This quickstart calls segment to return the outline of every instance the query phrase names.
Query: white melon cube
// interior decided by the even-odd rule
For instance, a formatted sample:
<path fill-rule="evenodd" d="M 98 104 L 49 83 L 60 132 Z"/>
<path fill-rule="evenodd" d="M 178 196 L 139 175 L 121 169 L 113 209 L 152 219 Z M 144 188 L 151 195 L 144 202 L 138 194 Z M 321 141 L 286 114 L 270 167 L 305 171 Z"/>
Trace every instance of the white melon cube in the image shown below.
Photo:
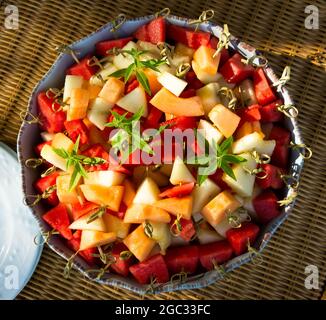
<path fill-rule="evenodd" d="M 84 215 L 77 220 L 72 223 L 69 227 L 70 229 L 77 230 L 90 230 L 106 232 L 106 227 L 102 217 L 100 217 L 96 219 L 91 222 L 88 222 L 89 219 L 93 213 L 89 213 L 89 214 Z"/>
<path fill-rule="evenodd" d="M 260 154 L 265 154 L 269 156 L 271 156 L 273 152 L 276 145 L 276 141 L 274 140 L 263 140 L 256 146 L 255 150 Z"/>
<path fill-rule="evenodd" d="M 238 164 L 234 165 L 233 164 L 232 169 L 236 178 L 236 180 L 229 176 L 224 174 L 222 178 L 224 182 L 228 184 L 229 187 L 239 195 L 243 197 L 250 197 L 252 194 L 255 181 L 255 176 L 246 171 L 244 168 L 245 166 L 249 171 L 254 170 L 257 166 L 256 162 L 249 153 L 239 155 L 248 161 Z"/>
<path fill-rule="evenodd" d="M 196 185 L 192 193 L 193 199 L 193 209 L 192 211 L 193 215 L 197 214 L 197 213 L 201 212 L 202 208 L 209 202 L 221 191 L 219 186 L 214 183 L 211 179 L 207 178 L 200 186 Z"/>
<path fill-rule="evenodd" d="M 228 217 L 226 217 L 218 224 L 213 226 L 213 227 L 218 233 L 218 234 L 224 238 L 226 238 L 226 234 L 228 230 L 232 229 L 232 224 L 229 222 Z M 247 220 L 249 215 L 242 213 L 239 214 L 239 219 L 241 223 Z"/>
<path fill-rule="evenodd" d="M 41 157 L 48 162 L 57 168 L 63 170 L 61 171 L 66 171 L 67 169 L 66 164 L 67 166 L 67 163 L 65 159 L 61 157 L 56 153 L 54 152 L 53 148 L 49 145 L 44 145 L 44 146 L 41 151 Z"/>
<path fill-rule="evenodd" d="M 149 42 L 145 41 L 138 40 L 137 42 L 137 46 L 142 50 L 147 51 L 151 54 L 157 59 L 161 58 L 160 57 L 160 52 L 159 48 L 155 45 Z"/>
<path fill-rule="evenodd" d="M 207 140 L 209 144 L 220 144 L 222 141 L 224 137 L 220 131 L 208 121 L 206 120 L 201 119 L 199 122 L 198 127 L 199 133 Z"/>
<path fill-rule="evenodd" d="M 142 183 L 139 187 L 133 200 L 133 203 L 144 204 L 153 204 L 160 199 L 159 197 L 160 191 L 158 187 L 155 182 L 151 178 L 147 177 Z"/>
<path fill-rule="evenodd" d="M 206 244 L 215 242 L 220 241 L 225 239 L 220 235 L 213 229 L 209 228 L 204 228 L 200 225 L 198 229 L 197 234 L 198 240 L 200 244 Z"/>
<path fill-rule="evenodd" d="M 165 255 L 166 250 L 171 244 L 171 235 L 169 225 L 166 223 L 150 221 L 150 223 L 153 229 L 152 234 L 152 239 L 156 241 L 159 245 L 161 250 L 161 254 Z"/>
<path fill-rule="evenodd" d="M 43 141 L 48 142 L 52 140 L 54 136 L 54 134 L 52 133 L 45 132 L 41 132 L 40 134 Z"/>
<path fill-rule="evenodd" d="M 81 76 L 71 75 L 66 75 L 65 80 L 63 97 L 63 101 L 66 102 L 70 99 L 71 95 L 73 89 L 78 88 L 82 88 L 84 80 L 85 79 Z"/>
<path fill-rule="evenodd" d="M 97 127 L 101 130 L 105 130 L 105 125 L 107 122 L 110 111 L 113 106 L 114 105 L 110 103 L 102 98 L 98 97 L 97 97 L 90 102 L 89 109 L 87 116 L 90 122 L 91 122 Z"/>
<path fill-rule="evenodd" d="M 196 61 L 193 60 L 192 63 L 192 67 L 197 77 L 202 83 L 207 84 L 214 82 L 218 82 L 223 77 L 221 74 L 217 73 L 214 75 L 208 74 L 210 73 L 205 72 L 201 69 L 200 68 Z"/>
<path fill-rule="evenodd" d="M 175 95 L 178 96 L 180 95 L 187 85 L 187 82 L 175 76 L 168 72 L 164 72 L 158 76 L 157 79 L 164 87 Z"/>
<path fill-rule="evenodd" d="M 121 98 L 116 104 L 120 107 L 128 111 L 133 113 L 137 113 L 141 107 L 143 110 L 143 117 L 147 117 L 148 114 L 147 103 L 146 95 L 144 89 L 140 86 Z"/>
<path fill-rule="evenodd" d="M 235 141 L 232 146 L 232 152 L 236 154 L 247 152 L 254 150 L 261 144 L 263 140 L 260 134 L 256 132 L 247 135 Z"/>
<path fill-rule="evenodd" d="M 126 53 L 122 54 L 120 54 L 116 55 L 113 59 L 113 63 L 116 67 L 118 69 L 122 69 L 126 68 L 131 64 L 135 61 L 134 60 L 132 56 Z M 136 43 L 132 41 L 130 41 L 121 49 L 124 50 L 129 50 L 133 49 L 137 50 L 138 48 Z"/>
<path fill-rule="evenodd" d="M 106 170 L 104 171 L 99 171 L 89 172 L 87 173 L 87 177 L 84 178 L 84 184 L 99 185 L 107 187 L 115 186 L 120 185 L 122 184 L 125 177 L 125 175 L 119 172 L 114 171 L 110 170 Z"/>
<path fill-rule="evenodd" d="M 170 180 L 171 184 L 175 185 L 193 182 L 197 182 L 189 170 L 180 157 L 176 156 L 173 166 L 171 175 Z"/>
<path fill-rule="evenodd" d="M 217 83 L 210 83 L 196 91 L 196 95 L 200 97 L 203 105 L 204 109 L 206 115 L 210 112 L 215 105 L 221 103 L 221 101 L 217 93 L 217 92 L 220 88 L 219 84 Z"/>

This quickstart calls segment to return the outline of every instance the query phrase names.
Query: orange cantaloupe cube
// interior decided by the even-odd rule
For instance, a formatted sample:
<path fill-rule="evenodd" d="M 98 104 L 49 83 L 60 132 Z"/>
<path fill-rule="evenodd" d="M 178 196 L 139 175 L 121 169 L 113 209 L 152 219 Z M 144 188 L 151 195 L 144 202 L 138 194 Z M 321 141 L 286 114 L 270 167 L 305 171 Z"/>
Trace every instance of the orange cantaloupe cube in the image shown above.
<path fill-rule="evenodd" d="M 234 140 L 237 140 L 241 138 L 254 132 L 256 132 L 260 134 L 263 139 L 265 136 L 261 129 L 260 123 L 259 121 L 256 121 L 252 122 L 245 122 L 237 129 L 235 137 L 237 138 Z"/>
<path fill-rule="evenodd" d="M 157 80 L 157 76 L 154 71 L 153 71 L 150 69 L 144 69 L 144 72 L 148 80 L 150 88 L 152 95 L 156 94 L 162 87 L 161 83 Z"/>
<path fill-rule="evenodd" d="M 132 204 L 127 210 L 124 217 L 124 222 L 129 223 L 141 223 L 145 221 L 146 220 L 148 220 L 156 222 L 169 223 L 171 219 L 171 218 L 168 212 L 160 208 L 149 205 L 143 204 Z"/>
<path fill-rule="evenodd" d="M 78 204 L 80 199 L 79 189 L 79 185 L 81 180 L 80 178 L 79 180 L 76 187 L 69 191 L 70 182 L 71 178 L 71 174 L 61 174 L 63 175 L 59 175 L 56 179 L 56 185 L 57 189 L 56 190 L 59 201 L 66 204 Z"/>
<path fill-rule="evenodd" d="M 89 96 L 90 100 L 93 99 L 95 99 L 98 95 L 102 89 L 102 86 L 89 84 L 87 90 L 88 88 L 89 93 Z"/>
<path fill-rule="evenodd" d="M 84 250 L 100 246 L 114 242 L 116 240 L 116 236 L 115 233 L 111 232 L 108 233 L 99 231 L 89 230 L 83 230 L 82 232 L 80 246 L 79 250 Z"/>
<path fill-rule="evenodd" d="M 193 200 L 191 196 L 187 196 L 185 197 L 173 197 L 160 200 L 154 203 L 153 206 L 160 208 L 176 216 L 180 215 L 185 219 L 189 220 L 191 217 Z"/>
<path fill-rule="evenodd" d="M 193 58 L 199 66 L 201 70 L 208 73 L 208 74 L 215 75 L 217 72 L 220 59 L 220 54 L 216 55 L 216 57 L 213 57 L 215 50 L 209 47 L 201 45 L 195 52 Z"/>
<path fill-rule="evenodd" d="M 134 186 L 133 186 L 132 182 L 127 179 L 125 179 L 123 183 L 123 185 L 125 188 L 123 198 L 122 200 L 124 204 L 128 207 L 131 205 L 136 194 L 136 192 Z"/>
<path fill-rule="evenodd" d="M 225 107 L 225 106 L 221 104 L 217 104 L 210 112 L 208 115 L 209 118 L 213 123 L 226 138 L 227 138 L 233 135 L 233 134 L 237 128 L 241 118 L 229 109 Z"/>
<path fill-rule="evenodd" d="M 85 89 L 80 88 L 76 88 L 72 90 L 71 95 L 70 104 L 69 108 L 67 112 L 67 120 L 69 121 L 78 119 L 82 119 L 86 117 L 88 105 L 89 103 L 89 91 Z"/>
<path fill-rule="evenodd" d="M 163 112 L 172 114 L 176 116 L 199 116 L 204 115 L 204 109 L 200 97 L 196 96 L 188 98 L 181 98 L 176 96 L 168 90 L 163 87 L 155 95 L 151 100 L 150 103 L 157 108 Z"/>
<path fill-rule="evenodd" d="M 220 193 L 207 204 L 202 210 L 202 214 L 207 221 L 213 226 L 221 222 L 225 217 L 227 213 L 231 213 L 237 209 L 242 205 L 230 192 L 226 190 Z"/>
<path fill-rule="evenodd" d="M 117 238 L 122 239 L 126 238 L 129 232 L 130 227 L 130 223 L 126 223 L 121 219 L 111 214 L 105 213 L 102 217 L 106 227 L 106 231 L 108 232 L 112 232 L 116 234 Z"/>
<path fill-rule="evenodd" d="M 102 206 L 106 206 L 110 209 L 114 211 L 118 211 L 119 210 L 124 191 L 124 186 L 115 186 L 107 187 L 99 185 L 88 185 L 84 184 L 79 186 L 80 187 L 85 197 L 88 201 L 93 202 Z"/>
<path fill-rule="evenodd" d="M 149 255 L 154 247 L 156 243 L 153 239 L 150 238 L 145 234 L 144 229 L 142 225 L 138 227 L 125 238 L 123 242 L 128 248 L 139 261 L 144 261 Z"/>
<path fill-rule="evenodd" d="M 125 86 L 124 82 L 118 79 L 113 77 L 109 77 L 98 95 L 100 97 L 112 104 L 114 104 L 123 96 L 125 88 Z"/>
<path fill-rule="evenodd" d="M 261 136 L 263 140 L 265 136 L 265 135 L 262 131 L 260 123 L 260 121 L 256 121 L 252 122 L 252 131 L 255 132 L 259 133 Z"/>

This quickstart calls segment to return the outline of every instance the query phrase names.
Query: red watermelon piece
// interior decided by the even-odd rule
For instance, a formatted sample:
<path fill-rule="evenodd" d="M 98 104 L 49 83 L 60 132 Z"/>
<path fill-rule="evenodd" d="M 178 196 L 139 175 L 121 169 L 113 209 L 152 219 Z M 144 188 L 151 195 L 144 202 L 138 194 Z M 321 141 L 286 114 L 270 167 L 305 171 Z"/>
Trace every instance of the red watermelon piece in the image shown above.
<path fill-rule="evenodd" d="M 116 39 L 112 40 L 108 40 L 99 42 L 96 44 L 96 55 L 102 56 L 106 56 L 107 55 L 107 51 L 114 48 L 123 48 L 128 42 L 132 41 L 133 38 L 131 37 L 126 37 L 124 38 Z"/>
<path fill-rule="evenodd" d="M 220 241 L 212 243 L 201 245 L 199 247 L 199 259 L 202 266 L 203 267 L 207 270 L 212 270 L 214 267 L 214 260 L 218 265 L 222 264 L 227 261 L 232 257 L 233 253 L 232 247 L 231 246 L 228 242 L 223 240 L 224 241 Z"/>
<path fill-rule="evenodd" d="M 72 233 L 70 229 L 69 228 L 70 222 L 68 212 L 66 207 L 64 204 L 60 203 L 60 204 L 49 211 L 42 216 L 43 219 L 54 229 L 59 232 L 62 236 L 68 240 L 72 239 Z"/>
<path fill-rule="evenodd" d="M 158 254 L 151 257 L 145 261 L 132 265 L 129 270 L 136 280 L 141 284 L 145 284 L 150 283 L 151 277 L 155 278 L 158 283 L 164 283 L 168 282 L 169 278 L 169 274 L 167 266 L 161 254 Z"/>

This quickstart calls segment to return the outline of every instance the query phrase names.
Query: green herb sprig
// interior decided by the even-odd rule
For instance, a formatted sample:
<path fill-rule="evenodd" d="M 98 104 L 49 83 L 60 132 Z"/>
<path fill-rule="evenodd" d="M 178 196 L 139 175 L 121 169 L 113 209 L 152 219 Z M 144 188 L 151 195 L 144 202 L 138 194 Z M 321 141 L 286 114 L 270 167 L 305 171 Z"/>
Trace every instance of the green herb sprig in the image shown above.
<path fill-rule="evenodd" d="M 247 161 L 246 159 L 240 156 L 229 153 L 231 147 L 233 142 L 233 137 L 231 136 L 225 140 L 219 145 L 216 143 L 211 142 L 210 147 L 212 150 L 210 154 L 199 155 L 189 162 L 199 165 L 202 169 L 202 173 L 198 175 L 198 184 L 200 185 L 206 180 L 208 176 L 212 174 L 219 168 L 220 168 L 228 175 L 233 179 L 236 180 L 235 175 L 230 165 L 231 164 L 237 164 L 242 163 Z"/>
<path fill-rule="evenodd" d="M 149 51 L 143 50 L 137 50 L 133 48 L 130 50 L 120 50 L 119 53 L 123 55 L 128 54 L 133 58 L 133 62 L 127 68 L 121 69 L 115 72 L 110 75 L 111 77 L 124 78 L 124 81 L 127 82 L 133 74 L 134 74 L 141 85 L 148 94 L 151 95 L 151 92 L 149 82 L 143 70 L 147 68 L 155 71 L 160 72 L 161 71 L 157 68 L 167 62 L 162 59 L 151 59 L 142 61 L 140 57 Z"/>
<path fill-rule="evenodd" d="M 80 141 L 80 137 L 79 135 L 73 147 L 72 151 L 68 151 L 62 148 L 53 148 L 53 151 L 59 156 L 66 160 L 66 165 L 67 171 L 71 167 L 75 168 L 72 173 L 69 185 L 69 191 L 73 190 L 77 185 L 80 178 L 83 177 L 87 178 L 87 173 L 83 166 L 84 165 L 95 165 L 102 164 L 106 162 L 106 160 L 98 157 L 89 157 L 82 155 L 78 154 L 79 147 Z"/>
<path fill-rule="evenodd" d="M 143 108 L 141 108 L 129 118 L 127 118 L 127 113 L 121 115 L 114 111 L 110 111 L 114 118 L 110 122 L 105 124 L 106 127 L 121 129 L 114 135 L 110 141 L 112 147 L 117 151 L 124 151 L 122 161 L 123 163 L 127 158 L 128 156 L 138 149 L 139 149 L 153 156 L 154 151 L 149 144 L 149 139 L 141 135 L 139 128 L 137 126 L 143 114 Z M 158 129 L 157 134 L 160 134 L 167 126 L 163 125 Z M 125 146 L 128 147 L 127 151 Z"/>

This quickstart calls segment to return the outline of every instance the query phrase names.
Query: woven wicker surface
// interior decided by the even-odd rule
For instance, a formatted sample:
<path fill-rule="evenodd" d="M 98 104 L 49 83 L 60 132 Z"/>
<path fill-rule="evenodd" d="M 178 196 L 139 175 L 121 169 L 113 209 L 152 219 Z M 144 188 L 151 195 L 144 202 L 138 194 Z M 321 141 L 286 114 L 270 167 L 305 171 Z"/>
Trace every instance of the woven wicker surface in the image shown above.
<path fill-rule="evenodd" d="M 258 266 L 252 264 L 243 266 L 231 274 L 228 281 L 221 281 L 207 288 L 145 297 L 155 299 L 318 299 L 322 297 L 322 289 L 326 279 L 325 253 L 326 249 L 325 233 L 326 229 L 326 194 L 324 190 L 326 184 L 325 157 L 326 137 L 324 133 L 326 129 L 325 87 L 326 83 L 325 63 L 312 63 L 307 60 L 307 56 L 325 50 L 326 36 L 326 4 L 324 0 L 315 0 L 314 4 L 319 7 L 319 30 L 309 30 L 304 28 L 304 7 L 310 3 L 300 0 L 283 1 L 275 0 L 214 0 L 210 1 L 188 0 L 158 0 L 154 1 L 136 0 L 91 0 L 39 1 L 35 0 L 15 1 L 0 1 L 0 140 L 14 147 L 20 124 L 19 113 L 26 108 L 29 96 L 34 86 L 51 66 L 56 57 L 55 47 L 60 44 L 72 42 L 90 33 L 113 18 L 120 13 L 124 13 L 129 17 L 147 15 L 166 7 L 170 7 L 173 14 L 190 17 L 197 17 L 205 9 L 215 9 L 214 21 L 220 24 L 227 22 L 232 33 L 255 47 L 268 51 L 267 56 L 279 75 L 285 65 L 292 65 L 292 79 L 288 86 L 300 111 L 299 122 L 305 142 L 314 149 L 314 156 L 305 166 L 301 182 L 300 192 L 295 208 L 288 219 L 276 233 L 263 254 L 264 262 Z M 30 282 L 18 297 L 22 299 L 138 299 L 143 297 L 129 291 L 110 287 L 104 287 L 86 280 L 73 270 L 70 280 L 65 280 L 62 275 L 65 262 L 46 247 L 39 264 Z M 20 15 L 19 30 L 5 30 L 2 25 L 4 18 L 4 7 L 8 4 L 18 5 Z M 309 290 L 304 287 L 305 266 L 313 264 L 319 267 L 319 290 Z"/>

